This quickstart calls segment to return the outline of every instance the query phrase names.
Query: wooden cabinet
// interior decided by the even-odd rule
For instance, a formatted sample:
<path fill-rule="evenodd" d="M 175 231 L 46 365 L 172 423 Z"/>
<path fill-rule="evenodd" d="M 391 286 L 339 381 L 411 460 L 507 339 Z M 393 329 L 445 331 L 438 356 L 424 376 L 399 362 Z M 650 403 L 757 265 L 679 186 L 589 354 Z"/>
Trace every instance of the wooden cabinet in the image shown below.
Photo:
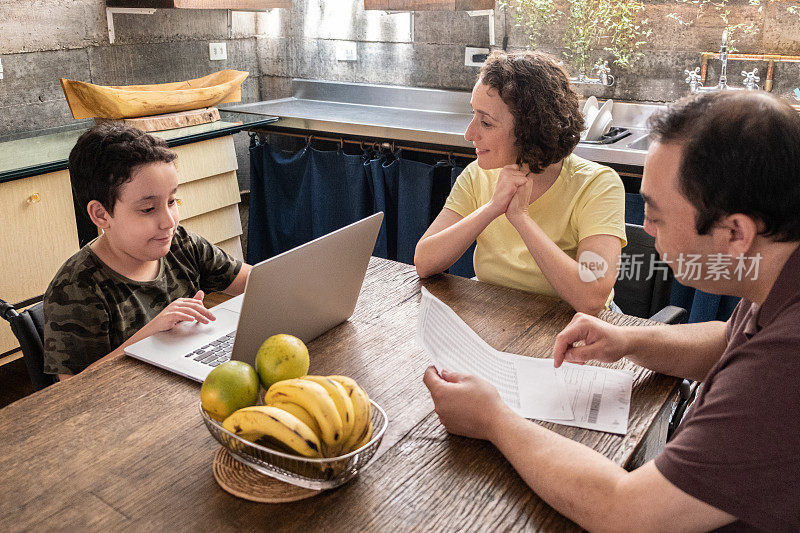
<path fill-rule="evenodd" d="M 0 273 L 0 297 L 9 302 L 14 303 L 41 296 L 60 267 L 79 247 L 69 174 L 67 170 L 54 172 L 0 183 Z M 178 196 L 181 200 L 181 224 L 204 237 L 238 259 L 244 259 L 241 243 L 242 227 L 238 207 L 240 197 L 236 171 L 238 167 L 232 134 L 172 148 L 179 155 L 176 162 L 179 179 Z M 0 355 L 15 349 L 19 346 L 6 321 L 0 319 Z"/>
<path fill-rule="evenodd" d="M 0 183 L 0 227 L 3 231 L 0 246 L 0 297 L 13 304 L 42 294 L 63 262 L 78 250 L 78 238 L 68 171 L 63 170 L 22 179 Z M 19 346 L 6 321 L 0 321 L 0 355 Z"/>
<path fill-rule="evenodd" d="M 416 11 L 469 11 L 495 9 L 495 0 L 364 0 L 364 10 Z"/>
<path fill-rule="evenodd" d="M 232 135 L 226 136 L 173 148 L 178 155 L 177 164 L 179 181 L 178 196 L 181 200 L 180 212 L 182 225 L 204 237 L 238 259 L 244 259 L 240 237 L 243 233 L 238 208 L 240 197 L 236 172 L 238 168 Z"/>

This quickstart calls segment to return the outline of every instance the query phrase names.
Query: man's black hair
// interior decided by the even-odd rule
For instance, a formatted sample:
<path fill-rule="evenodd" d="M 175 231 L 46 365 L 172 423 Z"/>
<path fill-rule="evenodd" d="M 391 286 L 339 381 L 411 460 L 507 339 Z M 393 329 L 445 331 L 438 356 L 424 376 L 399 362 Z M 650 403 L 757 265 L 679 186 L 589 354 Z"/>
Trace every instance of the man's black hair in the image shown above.
<path fill-rule="evenodd" d="M 164 140 L 123 124 L 109 123 L 102 123 L 83 133 L 79 138 L 70 153 L 68 164 L 73 191 L 80 207 L 85 215 L 88 203 L 93 200 L 99 201 L 108 212 L 112 214 L 121 186 L 131 179 L 132 172 L 141 165 L 158 162 L 171 163 L 177 158 L 176 154 L 169 148 Z"/>
<path fill-rule="evenodd" d="M 681 192 L 697 210 L 695 224 L 698 234 L 707 234 L 716 222 L 725 216 L 738 213 L 747 215 L 764 224 L 761 233 L 776 241 L 800 241 L 800 116 L 788 103 L 770 93 L 742 91 L 705 93 L 684 98 L 649 119 L 651 139 L 661 143 L 677 143 L 683 146 L 679 177 Z"/>

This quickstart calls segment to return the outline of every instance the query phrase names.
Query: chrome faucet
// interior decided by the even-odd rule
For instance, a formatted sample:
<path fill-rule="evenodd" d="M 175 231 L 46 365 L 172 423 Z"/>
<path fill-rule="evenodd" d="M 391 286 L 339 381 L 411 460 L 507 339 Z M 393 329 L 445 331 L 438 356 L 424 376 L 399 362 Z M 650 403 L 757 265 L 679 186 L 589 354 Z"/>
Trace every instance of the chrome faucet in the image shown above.
<path fill-rule="evenodd" d="M 760 87 L 756 82 L 760 81 L 760 77 L 757 76 L 758 70 L 756 67 L 752 72 L 747 72 L 743 70 L 741 74 L 744 78 L 743 84 L 746 90 L 758 90 Z"/>
<path fill-rule="evenodd" d="M 694 94 L 698 92 L 704 88 L 701 80 L 700 71 L 700 67 L 696 67 L 693 71 L 686 69 L 684 74 L 688 77 L 684 81 L 689 84 L 690 93 Z"/>
<path fill-rule="evenodd" d="M 593 70 L 597 71 L 598 77 L 596 78 L 591 78 L 586 76 L 584 72 L 579 72 L 577 77 L 571 77 L 570 82 L 574 84 L 599 85 L 608 86 L 613 86 L 615 82 L 615 77 L 610 74 L 610 68 L 608 65 L 608 61 L 598 61 L 598 63 L 594 65 Z"/>
<path fill-rule="evenodd" d="M 603 61 L 603 63 L 598 62 L 594 67 L 594 70 L 596 70 L 600 81 L 602 85 L 609 86 L 614 85 L 614 76 L 610 74 L 610 69 L 608 66 L 608 61 Z"/>
<path fill-rule="evenodd" d="M 728 59 L 727 44 L 727 40 L 728 32 L 725 28 L 722 35 L 722 42 L 720 52 L 721 67 L 721 71 L 717 88 L 719 90 L 724 90 L 729 89 L 727 82 L 727 63 Z"/>
<path fill-rule="evenodd" d="M 690 93 L 724 90 L 759 90 L 757 83 L 761 79 L 757 75 L 759 70 L 755 67 L 752 72 L 742 71 L 743 81 L 743 87 L 732 87 L 727 84 L 727 72 L 728 52 L 727 47 L 728 33 L 727 29 L 723 31 L 721 48 L 719 55 L 721 62 L 721 70 L 718 84 L 715 86 L 703 86 L 700 73 L 700 67 L 696 67 L 693 71 L 687 69 L 683 72 L 686 76 L 685 81 L 689 86 Z"/>

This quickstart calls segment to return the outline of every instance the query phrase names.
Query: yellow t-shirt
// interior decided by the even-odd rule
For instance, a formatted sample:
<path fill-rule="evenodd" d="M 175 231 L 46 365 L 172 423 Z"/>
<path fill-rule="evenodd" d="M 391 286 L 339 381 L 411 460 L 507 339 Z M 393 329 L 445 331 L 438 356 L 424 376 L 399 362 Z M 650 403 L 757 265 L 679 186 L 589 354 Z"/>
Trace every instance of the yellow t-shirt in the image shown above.
<path fill-rule="evenodd" d="M 575 260 L 579 242 L 586 237 L 599 234 L 606 234 L 619 237 L 623 247 L 627 244 L 624 217 L 624 187 L 618 175 L 613 169 L 581 158 L 573 154 L 565 158 L 561 171 L 554 184 L 529 206 L 528 211 L 531 217 L 560 249 Z M 473 260 L 476 275 L 479 280 L 526 291 L 559 297 L 536 264 L 521 237 L 505 216 L 501 215 L 489 224 L 478 237 Z M 458 178 L 443 206 L 465 217 L 492 198 L 501 169 L 482 170 L 475 161 L 469 164 Z"/>

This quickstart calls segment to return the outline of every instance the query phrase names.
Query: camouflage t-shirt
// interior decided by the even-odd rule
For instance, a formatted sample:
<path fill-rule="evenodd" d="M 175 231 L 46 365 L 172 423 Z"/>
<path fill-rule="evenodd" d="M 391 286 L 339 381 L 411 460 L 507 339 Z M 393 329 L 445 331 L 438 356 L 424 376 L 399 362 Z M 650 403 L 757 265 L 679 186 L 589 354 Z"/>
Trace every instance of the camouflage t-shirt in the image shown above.
<path fill-rule="evenodd" d="M 142 282 L 130 280 L 113 270 L 100 260 L 88 244 L 64 263 L 50 284 L 44 296 L 44 372 L 51 374 L 77 374 L 91 364 L 114 350 L 156 316 L 171 302 L 182 297 L 193 297 L 199 289 L 208 292 L 224 290 L 232 283 L 243 264 L 201 237 L 178 225 L 170 250 L 161 260 L 161 268 L 156 280 Z"/>

